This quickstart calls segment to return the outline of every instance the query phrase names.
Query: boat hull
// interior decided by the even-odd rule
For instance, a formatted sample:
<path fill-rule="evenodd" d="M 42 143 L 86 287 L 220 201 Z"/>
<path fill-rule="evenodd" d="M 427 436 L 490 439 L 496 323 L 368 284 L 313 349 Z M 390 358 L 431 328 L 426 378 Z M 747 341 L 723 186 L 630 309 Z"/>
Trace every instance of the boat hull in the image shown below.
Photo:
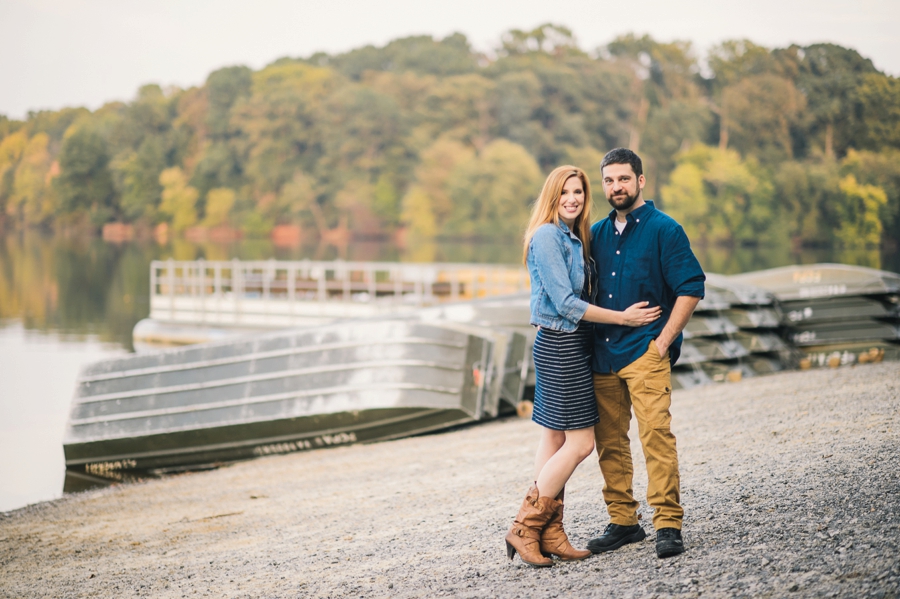
<path fill-rule="evenodd" d="M 115 471 L 146 471 L 179 469 L 187 466 L 199 468 L 256 457 L 364 442 L 380 441 L 429 432 L 474 421 L 471 414 L 464 410 L 417 408 L 388 408 L 349 412 L 341 412 L 275 420 L 263 420 L 230 425 L 159 433 L 125 438 L 117 438 L 68 444 L 65 449 L 67 466 L 90 474 L 115 478 Z"/>
<path fill-rule="evenodd" d="M 66 467 L 88 475 L 116 479 L 125 473 L 196 467 L 267 455 L 352 443 L 377 441 L 438 430 L 496 416 L 500 392 L 521 394 L 525 341 L 519 334 L 493 331 L 478 335 L 449 326 L 400 318 L 386 321 L 358 321 L 264 335 L 106 361 L 85 368 L 79 380 L 64 441 Z"/>

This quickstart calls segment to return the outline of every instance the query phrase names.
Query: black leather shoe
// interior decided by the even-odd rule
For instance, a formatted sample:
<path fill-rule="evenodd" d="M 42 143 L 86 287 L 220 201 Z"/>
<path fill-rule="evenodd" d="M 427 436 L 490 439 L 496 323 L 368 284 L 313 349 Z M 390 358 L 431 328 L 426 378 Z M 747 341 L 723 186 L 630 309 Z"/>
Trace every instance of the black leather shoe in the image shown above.
<path fill-rule="evenodd" d="M 656 546 L 656 550 L 658 558 L 665 558 L 680 554 L 684 552 L 684 548 L 681 531 L 675 528 L 662 528 L 657 531 Z"/>
<path fill-rule="evenodd" d="M 599 537 L 592 539 L 588 542 L 587 547 L 594 554 L 615 550 L 626 544 L 637 542 L 645 538 L 646 534 L 642 527 L 638 524 L 629 526 L 625 526 L 614 524 L 609 524 L 605 529 L 603 534 Z"/>

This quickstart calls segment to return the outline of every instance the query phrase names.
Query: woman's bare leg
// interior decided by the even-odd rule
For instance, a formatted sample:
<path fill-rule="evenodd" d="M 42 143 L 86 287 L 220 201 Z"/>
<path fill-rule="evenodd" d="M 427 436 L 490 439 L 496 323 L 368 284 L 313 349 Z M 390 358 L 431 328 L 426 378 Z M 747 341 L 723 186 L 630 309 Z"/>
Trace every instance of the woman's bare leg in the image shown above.
<path fill-rule="evenodd" d="M 592 426 L 587 428 L 565 431 L 554 431 L 544 428 L 536 460 L 536 465 L 544 458 L 544 462 L 537 476 L 537 486 L 541 495 L 555 498 L 562 490 L 577 466 L 590 455 L 594 448 L 594 430 Z M 547 430 L 551 433 L 562 433 L 565 439 L 561 446 L 548 458 L 543 457 L 558 439 L 557 435 L 548 434 Z"/>
<path fill-rule="evenodd" d="M 560 431 L 543 427 L 541 427 L 541 434 L 536 454 L 534 474 L 534 480 L 537 480 L 543 467 L 547 462 L 564 444 L 566 440 L 565 431 Z"/>

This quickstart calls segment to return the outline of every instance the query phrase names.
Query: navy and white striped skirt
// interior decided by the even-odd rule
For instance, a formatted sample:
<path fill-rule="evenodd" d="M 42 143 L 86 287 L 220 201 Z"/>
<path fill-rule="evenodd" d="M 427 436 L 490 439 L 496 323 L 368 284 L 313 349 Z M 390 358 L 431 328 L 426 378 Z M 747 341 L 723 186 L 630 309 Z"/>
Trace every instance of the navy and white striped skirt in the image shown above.
<path fill-rule="evenodd" d="M 533 350 L 533 356 L 536 374 L 536 384 L 532 420 L 542 426 L 556 430 L 574 430 L 593 426 L 600 421 L 594 393 L 591 363 L 592 359 L 593 329 L 589 323 L 581 322 L 575 332 L 564 332 L 543 328 L 538 331 Z"/>

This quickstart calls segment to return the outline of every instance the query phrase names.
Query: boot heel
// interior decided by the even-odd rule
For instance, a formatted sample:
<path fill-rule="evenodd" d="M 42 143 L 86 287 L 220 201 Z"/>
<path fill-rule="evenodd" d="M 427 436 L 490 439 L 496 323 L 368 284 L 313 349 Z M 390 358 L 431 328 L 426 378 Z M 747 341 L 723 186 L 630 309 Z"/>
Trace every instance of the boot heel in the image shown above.
<path fill-rule="evenodd" d="M 513 559 L 516 553 L 516 549 L 507 541 L 506 542 L 506 550 L 508 558 L 511 560 Z"/>

